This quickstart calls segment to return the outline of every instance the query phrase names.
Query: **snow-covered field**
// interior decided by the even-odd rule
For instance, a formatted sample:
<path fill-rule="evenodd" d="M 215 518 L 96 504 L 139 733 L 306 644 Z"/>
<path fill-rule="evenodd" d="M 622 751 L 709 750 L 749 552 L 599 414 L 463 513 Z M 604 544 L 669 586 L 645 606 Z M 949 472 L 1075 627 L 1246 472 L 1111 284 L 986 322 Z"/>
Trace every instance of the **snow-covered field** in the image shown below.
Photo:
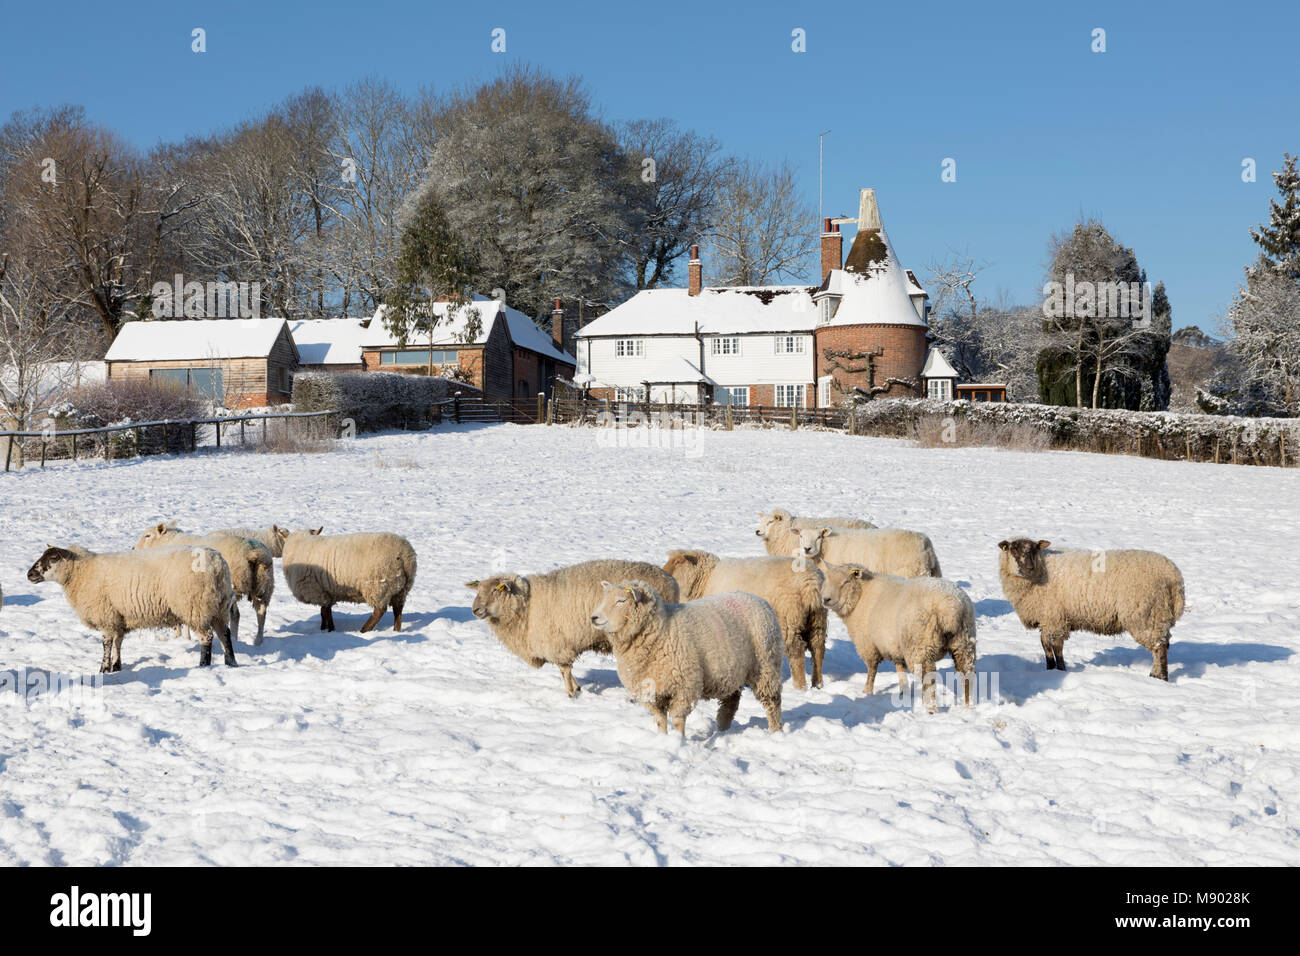
<path fill-rule="evenodd" d="M 858 863 L 947 864 L 1300 864 L 1300 579 L 1295 574 L 1294 533 L 1300 522 L 1300 472 L 1076 454 L 911 448 L 907 443 L 804 431 L 694 433 L 690 449 L 607 447 L 592 430 L 499 425 L 361 438 L 328 455 L 237 454 L 70 465 L 0 476 L 0 670 L 82 675 L 98 670 L 99 638 L 81 627 L 56 584 L 29 585 L 24 573 L 48 543 L 127 549 L 149 522 L 170 517 L 193 529 L 259 523 L 324 524 L 327 531 L 390 530 L 408 535 L 419 553 L 419 576 L 407 604 L 407 631 L 357 634 L 367 609 L 341 605 L 336 634 L 319 633 L 316 610 L 293 602 L 280 576 L 263 647 L 247 644 L 254 616 L 245 604 L 239 669 L 197 667 L 197 646 L 138 632 L 124 642 L 124 669 L 79 707 L 66 695 L 0 693 L 0 864 Z M 886 664 L 873 698 L 863 698 L 864 666 L 833 617 L 825 689 L 797 692 L 785 681 L 785 731 L 769 737 L 759 705 L 747 692 L 732 730 L 715 734 L 712 702 L 691 714 L 687 740 L 655 734 L 652 719 L 619 685 L 611 658 L 586 656 L 574 670 L 585 693 L 570 701 L 554 668 L 533 670 L 506 652 L 470 612 L 466 581 L 496 570 L 538 571 L 604 554 L 663 560 L 668 547 L 698 546 L 726 554 L 762 553 L 753 531 L 758 512 L 779 505 L 798 513 L 850 513 L 930 533 L 947 575 L 967 587 L 978 611 L 979 671 L 996 673 L 1000 699 L 930 715 L 890 704 L 894 678 Z M 1151 658 L 1128 637 L 1075 636 L 1067 645 L 1068 672 L 1045 671 L 1037 636 L 1021 628 L 996 581 L 996 541 L 1018 532 L 1070 546 L 1148 546 L 1171 556 L 1186 576 L 1187 612 L 1174 632 L 1168 685 L 1148 678 Z"/>

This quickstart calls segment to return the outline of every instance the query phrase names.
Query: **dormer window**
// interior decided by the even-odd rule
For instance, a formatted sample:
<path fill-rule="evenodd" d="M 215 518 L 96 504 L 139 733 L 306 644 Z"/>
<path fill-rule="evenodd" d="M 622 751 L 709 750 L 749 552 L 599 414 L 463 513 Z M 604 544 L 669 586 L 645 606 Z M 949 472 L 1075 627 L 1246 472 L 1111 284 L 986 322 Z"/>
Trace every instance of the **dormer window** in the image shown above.
<path fill-rule="evenodd" d="M 819 314 L 818 318 L 819 324 L 825 325 L 829 323 L 835 312 L 839 301 L 839 296 L 825 295 L 819 301 Z"/>

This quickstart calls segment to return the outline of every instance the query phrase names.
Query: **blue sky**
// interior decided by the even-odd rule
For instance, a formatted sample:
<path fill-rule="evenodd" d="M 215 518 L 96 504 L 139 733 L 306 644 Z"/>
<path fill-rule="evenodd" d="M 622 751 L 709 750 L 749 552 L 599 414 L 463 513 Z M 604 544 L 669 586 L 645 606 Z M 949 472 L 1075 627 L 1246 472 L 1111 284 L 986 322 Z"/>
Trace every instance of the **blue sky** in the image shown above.
<path fill-rule="evenodd" d="M 1004 291 L 1016 302 L 1039 302 L 1048 236 L 1084 215 L 1100 215 L 1117 239 L 1133 247 L 1151 279 L 1167 282 L 1177 324 L 1213 328 L 1255 252 L 1247 230 L 1264 217 L 1284 151 L 1300 152 L 1300 4 L 1104 3 L 584 3 L 274 2 L 133 2 L 7 5 L 0 39 L 0 112 L 73 101 L 141 147 L 234 124 L 308 85 L 341 86 L 366 75 L 382 75 L 403 90 L 444 89 L 490 78 L 512 61 L 583 76 L 607 120 L 665 116 L 718 138 L 730 153 L 795 163 L 816 203 L 818 133 L 827 128 L 825 168 L 826 214 L 855 214 L 859 187 L 876 187 L 884 223 L 904 265 L 919 271 L 952 249 L 991 263 L 981 282 L 985 296 Z M 1240 165 L 1247 156 L 1257 161 L 1257 182 L 1243 184 Z M 191 53 L 191 29 L 206 29 L 207 53 Z M 506 29 L 506 53 L 491 52 L 491 30 Z M 1106 30 L 1106 53 L 1091 52 L 1093 28 Z M 941 182 L 943 159 L 955 159 L 957 182 Z M 795 28 L 806 31 L 806 53 L 790 49 Z"/>

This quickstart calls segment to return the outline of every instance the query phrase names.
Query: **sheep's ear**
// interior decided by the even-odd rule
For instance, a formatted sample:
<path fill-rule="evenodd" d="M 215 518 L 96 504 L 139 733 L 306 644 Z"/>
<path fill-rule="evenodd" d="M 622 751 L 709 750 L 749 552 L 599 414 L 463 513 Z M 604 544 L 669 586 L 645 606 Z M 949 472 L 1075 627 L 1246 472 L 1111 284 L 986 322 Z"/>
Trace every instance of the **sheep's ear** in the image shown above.
<path fill-rule="evenodd" d="M 478 580 L 474 580 L 465 583 L 465 586 L 470 589 L 476 591 L 479 587 L 481 582 Z"/>
<path fill-rule="evenodd" d="M 166 522 L 161 522 L 156 525 L 155 529 L 156 533 L 161 534 L 166 531 L 168 526 Z"/>
<path fill-rule="evenodd" d="M 830 528 L 821 528 L 818 536 L 823 538 L 829 536 L 830 532 Z"/>
<path fill-rule="evenodd" d="M 1010 541 L 1004 540 L 1000 542 L 999 541 L 998 546 L 1000 550 L 1005 551 L 1008 549 Z"/>
<path fill-rule="evenodd" d="M 613 584 L 606 580 L 602 580 L 600 584 L 603 590 L 608 591 L 613 589 Z"/>
<path fill-rule="evenodd" d="M 315 535 L 320 535 L 323 530 L 323 525 L 314 530 L 310 531 L 310 534 Z"/>
<path fill-rule="evenodd" d="M 852 578 L 859 579 L 862 577 L 861 570 L 856 568 L 850 570 L 850 575 Z"/>
<path fill-rule="evenodd" d="M 1040 540 L 1036 543 L 1039 550 L 1044 550 L 1050 546 L 1051 542 L 1046 540 Z"/>

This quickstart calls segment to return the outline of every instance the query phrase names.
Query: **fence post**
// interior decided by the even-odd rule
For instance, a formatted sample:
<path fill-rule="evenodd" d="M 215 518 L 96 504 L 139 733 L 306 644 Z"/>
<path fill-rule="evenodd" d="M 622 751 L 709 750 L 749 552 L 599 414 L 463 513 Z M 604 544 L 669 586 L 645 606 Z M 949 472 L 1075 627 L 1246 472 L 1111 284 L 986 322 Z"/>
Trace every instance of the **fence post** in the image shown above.
<path fill-rule="evenodd" d="M 11 435 L 6 440 L 5 469 L 7 473 L 10 469 L 10 463 L 13 439 Z"/>
<path fill-rule="evenodd" d="M 797 430 L 798 426 L 797 406 L 791 405 L 791 411 L 790 426 L 791 430 Z"/>
<path fill-rule="evenodd" d="M 75 462 L 77 459 L 77 436 L 78 435 L 74 434 L 70 437 L 72 438 L 71 446 L 72 444 L 72 458 Z"/>
<path fill-rule="evenodd" d="M 453 418 L 454 422 L 459 424 L 461 420 L 460 411 L 460 397 L 462 393 L 459 391 L 455 391 L 453 398 Z"/>
<path fill-rule="evenodd" d="M 544 415 L 545 397 L 544 393 L 539 392 L 537 396 L 537 422 L 540 423 L 543 419 Z"/>
<path fill-rule="evenodd" d="M 547 400 L 546 409 L 546 424 L 549 426 L 553 424 L 554 408 L 554 399 Z"/>
<path fill-rule="evenodd" d="M 215 426 L 216 447 L 219 451 L 221 447 L 221 429 L 219 421 Z"/>
<path fill-rule="evenodd" d="M 241 417 L 239 422 L 240 426 L 240 441 L 241 449 L 245 444 L 245 429 L 246 419 Z"/>
<path fill-rule="evenodd" d="M 140 428 L 137 426 L 133 428 L 134 441 L 136 452 L 136 457 L 140 457 L 142 454 L 142 450 Z"/>
<path fill-rule="evenodd" d="M 45 468 L 46 452 L 46 439 L 44 433 L 42 433 L 41 448 L 41 468 Z"/>
<path fill-rule="evenodd" d="M 729 431 L 734 429 L 733 428 L 732 402 L 730 393 L 728 393 L 728 400 L 725 409 L 725 430 Z"/>
<path fill-rule="evenodd" d="M 261 421 L 262 421 L 262 445 L 265 446 L 267 442 L 267 423 L 268 419 L 264 416 Z"/>
<path fill-rule="evenodd" d="M 112 446 L 111 437 L 114 432 L 105 432 L 105 453 L 107 462 L 111 462 L 112 458 Z"/>

